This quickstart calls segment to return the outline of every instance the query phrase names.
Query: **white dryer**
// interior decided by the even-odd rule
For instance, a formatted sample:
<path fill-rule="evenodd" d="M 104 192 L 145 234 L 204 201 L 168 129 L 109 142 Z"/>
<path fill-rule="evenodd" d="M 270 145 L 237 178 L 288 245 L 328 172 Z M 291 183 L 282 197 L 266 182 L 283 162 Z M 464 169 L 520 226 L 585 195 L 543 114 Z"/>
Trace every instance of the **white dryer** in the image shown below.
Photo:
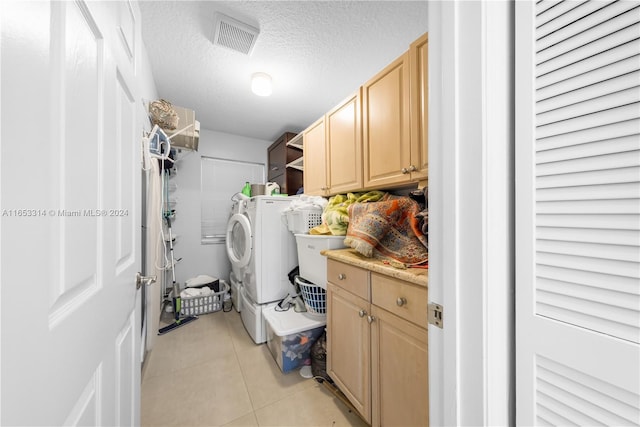
<path fill-rule="evenodd" d="M 241 311 L 241 304 L 240 293 L 242 285 L 242 279 L 244 268 L 248 265 L 251 252 L 250 248 L 251 242 L 251 235 L 248 217 L 246 215 L 246 203 L 249 198 L 239 193 L 232 197 L 232 205 L 231 214 L 227 225 L 226 236 L 226 251 L 231 264 L 230 281 L 232 302 L 237 312 Z"/>
<path fill-rule="evenodd" d="M 243 271 L 241 298 L 241 316 L 246 329 L 254 341 L 259 344 L 266 341 L 265 321 L 262 312 L 265 307 L 281 300 L 296 291 L 289 280 L 288 273 L 297 266 L 297 250 L 295 238 L 288 230 L 281 212 L 288 208 L 290 201 L 287 197 L 275 196 L 257 196 L 246 201 L 246 216 L 249 224 L 250 244 L 245 243 L 245 249 L 249 254 L 249 261 Z M 246 227 L 247 223 L 243 219 L 236 218 L 239 227 Z M 244 259 L 245 253 L 238 257 Z"/>

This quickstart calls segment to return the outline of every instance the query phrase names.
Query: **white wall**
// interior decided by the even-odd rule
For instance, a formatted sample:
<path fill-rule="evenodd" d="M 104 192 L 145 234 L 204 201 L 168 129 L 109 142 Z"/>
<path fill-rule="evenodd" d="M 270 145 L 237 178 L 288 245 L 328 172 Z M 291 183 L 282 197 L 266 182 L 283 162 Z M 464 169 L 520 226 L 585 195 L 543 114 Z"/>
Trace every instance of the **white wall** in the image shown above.
<path fill-rule="evenodd" d="M 141 104 L 144 109 L 144 116 L 147 116 L 148 112 L 146 103 L 155 100 L 159 98 L 156 88 L 148 52 L 143 41 L 142 43 L 139 68 L 140 78 L 140 90 Z"/>
<path fill-rule="evenodd" d="M 201 156 L 213 157 L 251 162 L 267 163 L 267 149 L 274 141 L 267 141 L 202 129 L 200 133 L 199 152 L 184 153 L 184 157 L 177 163 L 178 172 L 172 180 L 178 185 L 176 212 L 176 217 L 172 225 L 172 231 L 179 236 L 174 246 L 174 256 L 183 260 L 176 266 L 176 280 L 183 284 L 187 279 L 202 274 L 206 274 L 223 279 L 228 282 L 230 267 L 224 244 L 201 244 L 201 232 L 200 228 L 201 216 L 200 198 Z M 241 187 L 236 190 L 241 192 Z"/>

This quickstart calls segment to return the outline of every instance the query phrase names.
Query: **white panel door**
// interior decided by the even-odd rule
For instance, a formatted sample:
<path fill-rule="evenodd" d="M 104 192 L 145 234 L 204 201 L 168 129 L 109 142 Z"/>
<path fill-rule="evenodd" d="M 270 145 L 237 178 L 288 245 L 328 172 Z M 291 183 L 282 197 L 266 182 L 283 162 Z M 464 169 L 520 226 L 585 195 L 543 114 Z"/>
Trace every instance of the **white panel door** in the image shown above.
<path fill-rule="evenodd" d="M 0 424 L 5 425 L 139 425 L 140 323 L 134 278 L 139 266 L 140 233 L 139 166 L 140 117 L 136 117 L 136 55 L 140 47 L 137 9 L 128 2 L 45 2 L 3 1 L 0 5 L 2 38 L 1 53 L 1 254 L 2 386 Z"/>
<path fill-rule="evenodd" d="M 541 1 L 516 3 L 516 392 L 517 425 L 640 425 L 640 1 L 607 2 Z"/>

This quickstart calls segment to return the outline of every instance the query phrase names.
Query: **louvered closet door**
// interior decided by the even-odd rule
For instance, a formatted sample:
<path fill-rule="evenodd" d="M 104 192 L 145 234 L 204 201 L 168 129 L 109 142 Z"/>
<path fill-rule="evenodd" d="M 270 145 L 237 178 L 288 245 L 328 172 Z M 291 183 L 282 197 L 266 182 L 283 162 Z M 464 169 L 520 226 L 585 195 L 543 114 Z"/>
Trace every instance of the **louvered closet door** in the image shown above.
<path fill-rule="evenodd" d="M 640 1 L 600 2 L 543 2 L 516 2 L 516 250 L 516 416 L 518 425 L 640 425 L 640 22 Z"/>

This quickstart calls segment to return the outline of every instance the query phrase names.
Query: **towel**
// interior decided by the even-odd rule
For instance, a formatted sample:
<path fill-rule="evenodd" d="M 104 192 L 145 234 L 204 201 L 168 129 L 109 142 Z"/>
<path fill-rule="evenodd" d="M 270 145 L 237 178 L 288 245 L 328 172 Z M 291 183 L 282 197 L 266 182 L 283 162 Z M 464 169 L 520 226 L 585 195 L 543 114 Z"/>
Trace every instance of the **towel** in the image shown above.
<path fill-rule="evenodd" d="M 406 264 L 412 265 L 422 264 L 428 261 L 427 241 L 419 226 L 419 221 L 416 216 L 420 211 L 419 205 L 412 199 L 405 197 L 391 197 L 378 202 L 363 204 L 353 204 L 348 207 L 349 222 L 345 240 L 345 244 L 349 245 L 364 256 L 385 259 L 389 259 Z"/>
<path fill-rule="evenodd" d="M 380 191 L 370 191 L 365 193 L 353 193 L 341 194 L 331 197 L 322 214 L 322 224 L 309 230 L 309 234 L 316 235 L 346 235 L 349 221 L 349 215 L 347 210 L 349 206 L 355 203 L 361 203 L 374 202 L 380 200 L 387 194 Z"/>
<path fill-rule="evenodd" d="M 208 287 L 213 288 L 218 292 L 219 280 L 220 279 L 212 277 L 208 275 L 201 274 L 193 278 L 188 279 L 185 281 L 185 285 L 187 288 L 194 287 L 200 287 L 203 285 L 210 286 Z"/>
<path fill-rule="evenodd" d="M 328 201 L 324 198 L 319 196 L 311 196 L 302 194 L 299 198 L 293 198 L 289 206 L 285 211 L 288 210 L 311 209 L 315 208 L 320 209 L 324 209 L 327 205 Z"/>
<path fill-rule="evenodd" d="M 205 286 L 204 287 L 198 288 L 187 288 L 181 291 L 180 293 L 180 297 L 183 298 L 198 297 L 211 295 L 214 293 L 213 292 L 209 287 Z"/>

